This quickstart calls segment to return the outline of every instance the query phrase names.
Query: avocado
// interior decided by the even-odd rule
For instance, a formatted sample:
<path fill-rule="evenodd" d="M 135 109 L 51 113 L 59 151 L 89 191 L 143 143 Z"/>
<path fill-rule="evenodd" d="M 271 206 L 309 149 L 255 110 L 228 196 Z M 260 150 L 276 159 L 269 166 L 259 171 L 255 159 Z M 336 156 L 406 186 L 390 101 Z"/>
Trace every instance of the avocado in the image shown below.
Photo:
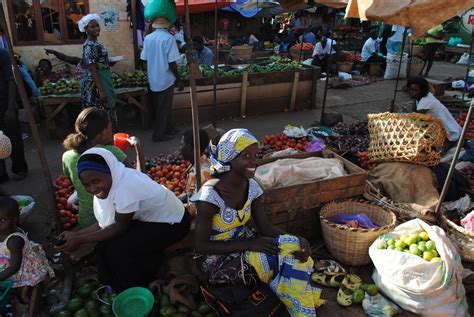
<path fill-rule="evenodd" d="M 160 315 L 163 316 L 171 316 L 177 313 L 177 309 L 170 305 L 167 306 L 165 306 L 161 307 L 160 311 Z"/>
<path fill-rule="evenodd" d="M 111 314 L 112 314 L 112 311 L 111 306 L 105 304 L 101 304 L 103 305 L 100 305 L 99 310 L 102 315 Z"/>
<path fill-rule="evenodd" d="M 193 317 L 202 317 L 202 315 L 199 311 L 195 310 L 191 312 L 190 316 Z"/>
<path fill-rule="evenodd" d="M 199 304 L 198 309 L 197 309 L 199 313 L 204 314 L 204 315 L 210 313 L 211 311 L 211 309 L 206 302 L 203 302 Z"/>
<path fill-rule="evenodd" d="M 84 308 L 81 309 L 74 313 L 73 317 L 89 317 L 89 315 L 86 309 Z"/>
<path fill-rule="evenodd" d="M 187 306 L 183 305 L 179 305 L 178 308 L 178 313 L 182 313 L 189 314 L 191 311 Z"/>
<path fill-rule="evenodd" d="M 90 297 L 89 296 L 91 292 L 92 292 L 94 287 L 92 283 L 86 283 L 86 284 L 82 286 L 82 287 L 78 289 L 78 295 L 84 298 Z"/>
<path fill-rule="evenodd" d="M 88 310 L 98 310 L 99 308 L 99 304 L 97 300 L 89 300 L 85 303 L 84 307 Z"/>
<path fill-rule="evenodd" d="M 64 310 L 60 311 L 57 315 L 57 317 L 72 317 L 72 313 L 66 310 Z"/>
<path fill-rule="evenodd" d="M 83 301 L 81 298 L 77 297 L 68 301 L 65 307 L 65 309 L 71 312 L 75 312 L 79 310 L 83 305 Z"/>

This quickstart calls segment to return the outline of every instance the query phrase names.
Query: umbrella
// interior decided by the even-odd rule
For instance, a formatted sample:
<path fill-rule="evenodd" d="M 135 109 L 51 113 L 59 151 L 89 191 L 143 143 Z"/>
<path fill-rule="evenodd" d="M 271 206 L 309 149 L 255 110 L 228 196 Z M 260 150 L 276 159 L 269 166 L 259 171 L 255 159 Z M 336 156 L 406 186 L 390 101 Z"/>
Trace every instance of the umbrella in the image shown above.
<path fill-rule="evenodd" d="M 348 4 L 349 0 L 316 0 L 315 2 L 329 7 L 336 8 L 345 8 Z"/>
<path fill-rule="evenodd" d="M 415 37 L 421 36 L 429 29 L 473 7 L 474 7 L 474 0 L 468 0 L 464 1 L 458 0 L 400 0 L 396 1 L 390 0 L 349 0 L 346 12 L 346 18 L 360 18 L 361 20 L 382 21 L 388 24 L 411 27 Z"/>
<path fill-rule="evenodd" d="M 222 0 L 189 0 L 189 10 L 191 14 L 201 13 L 206 12 L 213 12 L 216 4 L 218 9 L 226 7 L 234 3 L 234 1 Z M 178 16 L 184 16 L 185 12 L 184 0 L 176 0 L 176 4 Z"/>

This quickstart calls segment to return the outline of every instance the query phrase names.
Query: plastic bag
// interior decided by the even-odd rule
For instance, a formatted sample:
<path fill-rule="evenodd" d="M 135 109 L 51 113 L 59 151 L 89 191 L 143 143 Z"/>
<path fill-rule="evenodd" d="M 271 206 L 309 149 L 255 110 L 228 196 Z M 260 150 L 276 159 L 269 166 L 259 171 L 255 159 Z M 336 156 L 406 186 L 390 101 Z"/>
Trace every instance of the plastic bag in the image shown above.
<path fill-rule="evenodd" d="M 306 131 L 302 126 L 300 127 L 293 126 L 291 125 L 287 125 L 282 133 L 289 137 L 296 138 L 306 137 L 307 136 L 307 132 Z"/>
<path fill-rule="evenodd" d="M 459 65 L 463 65 L 467 66 L 469 64 L 470 60 L 470 54 L 466 52 L 460 57 L 460 58 L 457 63 Z"/>
<path fill-rule="evenodd" d="M 384 297 L 380 294 L 374 295 L 376 296 L 371 296 L 366 293 L 363 301 L 362 302 L 362 306 L 366 314 L 371 317 L 384 317 L 393 316 L 397 314 L 400 310 L 398 306 L 389 300 Z"/>
<path fill-rule="evenodd" d="M 465 229 L 471 231 L 473 234 L 474 232 L 474 211 L 471 211 L 467 216 L 462 219 L 461 220 L 461 224 Z"/>
<path fill-rule="evenodd" d="M 340 72 L 339 70 L 338 75 L 338 77 L 343 80 L 350 80 L 352 79 L 352 75 L 348 73 L 344 72 Z"/>
<path fill-rule="evenodd" d="M 462 317 L 467 316 L 467 305 L 461 276 L 462 268 L 459 256 L 454 246 L 443 230 L 437 226 L 431 226 L 419 219 L 414 219 L 398 226 L 393 231 L 383 235 L 372 244 L 369 249 L 369 255 L 376 269 L 372 277 L 378 288 L 393 301 L 404 309 L 423 316 L 438 317 L 450 316 L 455 317 Z M 411 234 L 425 230 L 435 245 L 442 261 L 427 261 L 420 257 L 409 253 L 386 249 L 378 249 L 377 245 L 381 240 L 396 239 L 403 234 Z"/>
<path fill-rule="evenodd" d="M 34 208 L 36 204 L 34 200 L 31 196 L 19 195 L 12 195 L 11 197 L 17 201 L 19 205 L 20 211 L 20 223 L 21 223 L 26 220 L 26 218 L 30 215 Z"/>
<path fill-rule="evenodd" d="M 314 139 L 305 146 L 305 151 L 310 153 L 323 151 L 325 149 L 325 145 L 324 140 L 315 138 L 317 139 Z"/>
<path fill-rule="evenodd" d="M 177 14 L 176 3 L 172 0 L 148 0 L 145 7 L 144 12 L 144 16 L 146 20 L 151 21 L 159 17 L 163 17 L 167 19 L 170 23 L 174 23 L 177 18 Z"/>
<path fill-rule="evenodd" d="M 354 215 L 344 214 L 340 214 L 330 218 L 330 222 L 331 221 L 338 224 L 345 224 L 350 221 L 357 221 L 360 227 L 367 229 L 376 228 L 378 228 L 366 214 L 358 214 Z"/>

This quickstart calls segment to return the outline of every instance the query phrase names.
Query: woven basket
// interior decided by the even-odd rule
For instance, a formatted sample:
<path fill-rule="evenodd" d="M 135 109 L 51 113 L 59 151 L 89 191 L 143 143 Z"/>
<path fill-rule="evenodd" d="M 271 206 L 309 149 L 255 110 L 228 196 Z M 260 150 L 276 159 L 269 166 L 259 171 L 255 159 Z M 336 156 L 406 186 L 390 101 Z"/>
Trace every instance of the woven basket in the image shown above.
<path fill-rule="evenodd" d="M 462 259 L 467 262 L 474 263 L 474 233 L 467 230 L 461 226 L 459 226 L 450 220 L 445 216 L 445 212 L 443 208 L 439 217 L 438 221 L 440 225 L 445 231 L 448 236 L 456 247 Z"/>
<path fill-rule="evenodd" d="M 4 159 L 9 157 L 11 155 L 12 149 L 12 145 L 10 140 L 1 130 L 0 133 L 0 159 Z"/>
<path fill-rule="evenodd" d="M 348 200 L 340 202 L 333 202 L 325 205 L 321 210 L 320 215 L 323 238 L 330 253 L 339 261 L 352 266 L 360 266 L 370 263 L 370 258 L 368 252 L 369 246 L 382 234 L 386 233 L 394 228 L 396 223 L 396 218 L 394 213 L 372 204 L 361 202 Z M 329 220 L 332 216 L 340 214 L 359 214 L 364 213 L 379 227 L 372 229 L 348 228 L 347 226 L 334 223 Z"/>
<path fill-rule="evenodd" d="M 421 72 L 423 68 L 423 64 L 421 63 L 411 63 L 409 68 L 408 71 L 408 77 L 415 77 L 420 76 Z"/>
<path fill-rule="evenodd" d="M 353 62 L 337 62 L 338 67 L 339 71 L 348 73 L 352 72 L 353 64 Z"/>
<path fill-rule="evenodd" d="M 382 63 L 370 63 L 369 74 L 370 76 L 379 77 L 383 76 L 384 72 L 382 67 Z"/>
<path fill-rule="evenodd" d="M 443 146 L 447 136 L 442 123 L 439 119 L 427 114 L 418 114 L 414 113 L 406 114 L 399 114 L 386 112 L 386 113 L 368 115 L 369 120 L 368 125 L 370 136 L 370 142 L 368 152 L 370 160 L 374 162 L 399 161 L 406 162 L 428 166 L 434 166 L 440 163 L 441 155 L 432 148 L 435 147 L 441 148 Z"/>
<path fill-rule="evenodd" d="M 418 218 L 430 224 L 436 224 L 436 218 L 434 212 L 430 212 L 422 213 L 415 210 L 407 203 L 396 203 L 391 200 L 383 195 L 380 190 L 376 187 L 370 182 L 366 181 L 365 191 L 363 194 L 364 198 L 380 206 L 385 209 L 393 212 L 396 216 L 398 221 L 401 223 L 417 218 Z"/>
<path fill-rule="evenodd" d="M 247 60 L 251 59 L 252 55 L 252 51 L 253 49 L 251 46 L 247 45 L 243 45 L 239 46 L 234 46 L 231 48 L 231 52 L 235 57 L 240 59 L 243 60 Z"/>

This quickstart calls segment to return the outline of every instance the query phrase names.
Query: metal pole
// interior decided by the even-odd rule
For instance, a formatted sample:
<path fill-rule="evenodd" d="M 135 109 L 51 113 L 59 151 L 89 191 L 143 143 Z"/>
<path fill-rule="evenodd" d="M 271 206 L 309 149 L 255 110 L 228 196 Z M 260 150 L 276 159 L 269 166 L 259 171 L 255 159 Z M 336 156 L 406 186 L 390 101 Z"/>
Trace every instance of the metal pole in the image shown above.
<path fill-rule="evenodd" d="M 14 77 L 21 101 L 26 112 L 28 121 L 32 134 L 33 139 L 38 152 L 38 154 L 46 184 L 46 189 L 49 202 L 51 206 L 50 207 L 53 214 L 52 220 L 54 229 L 57 231 L 61 230 L 61 223 L 58 211 L 56 207 L 56 203 L 54 194 L 53 183 L 47 159 L 44 150 L 31 106 L 28 99 L 23 81 L 16 60 L 14 56 L 13 47 L 9 30 L 7 24 L 3 6 L 3 4 L 0 0 L 0 24 L 5 32 L 8 45 L 8 49 L 12 66 Z"/>
<path fill-rule="evenodd" d="M 132 23 L 132 29 L 133 35 L 132 33 L 133 41 L 134 61 L 134 65 L 135 69 L 141 68 L 141 65 L 139 57 L 138 45 L 137 26 L 137 12 L 136 8 L 137 4 L 137 0 L 131 0 L 131 6 L 130 11 Z"/>
<path fill-rule="evenodd" d="M 216 126 L 217 104 L 217 84 L 218 64 L 218 56 L 219 52 L 218 51 L 219 45 L 218 32 L 217 27 L 218 29 L 218 24 L 217 20 L 218 16 L 217 17 L 218 12 L 217 7 L 217 0 L 215 0 L 214 11 L 214 36 L 215 40 L 214 51 L 215 55 L 214 56 L 214 62 L 213 85 L 213 106 L 212 123 L 215 128 Z"/>
<path fill-rule="evenodd" d="M 401 47 L 400 58 L 397 76 L 396 83 L 394 91 L 394 96 L 391 102 L 390 112 L 393 112 L 395 107 L 395 103 L 398 90 L 399 78 L 402 64 L 404 51 L 405 46 L 405 42 L 407 33 L 407 29 L 406 27 L 403 34 L 403 38 Z"/>
<path fill-rule="evenodd" d="M 184 0 L 186 21 L 186 31 L 187 49 L 187 53 L 189 64 L 188 66 L 190 70 L 189 73 L 190 93 L 190 97 L 192 114 L 193 136 L 194 144 L 194 153 L 196 180 L 196 187 L 198 191 L 201 186 L 201 179 L 200 156 L 199 124 L 198 110 L 195 73 L 192 68 L 196 67 L 194 59 L 192 57 L 193 46 L 191 34 L 189 4 L 189 0 Z"/>

